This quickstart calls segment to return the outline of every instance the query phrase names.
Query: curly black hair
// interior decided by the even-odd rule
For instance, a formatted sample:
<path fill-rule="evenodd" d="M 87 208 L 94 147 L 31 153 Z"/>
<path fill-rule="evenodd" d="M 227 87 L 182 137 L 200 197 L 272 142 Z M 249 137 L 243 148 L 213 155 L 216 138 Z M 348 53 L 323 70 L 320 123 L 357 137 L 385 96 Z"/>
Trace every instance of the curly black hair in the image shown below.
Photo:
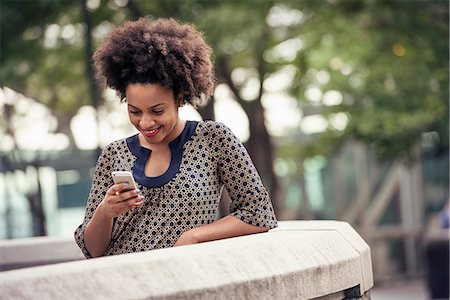
<path fill-rule="evenodd" d="M 173 91 L 175 96 L 182 96 L 183 104 L 187 102 L 195 106 L 209 99 L 213 93 L 214 81 L 211 59 L 212 49 L 205 41 L 201 32 L 197 31 L 193 25 L 181 24 L 173 19 L 159 19 L 152 23 L 147 18 L 141 18 L 136 21 L 127 21 L 122 26 L 115 28 L 93 55 L 94 66 L 97 78 L 101 81 L 105 81 L 107 86 L 115 90 L 122 101 L 126 101 L 125 94 L 128 84 L 139 83 L 157 83 Z"/>

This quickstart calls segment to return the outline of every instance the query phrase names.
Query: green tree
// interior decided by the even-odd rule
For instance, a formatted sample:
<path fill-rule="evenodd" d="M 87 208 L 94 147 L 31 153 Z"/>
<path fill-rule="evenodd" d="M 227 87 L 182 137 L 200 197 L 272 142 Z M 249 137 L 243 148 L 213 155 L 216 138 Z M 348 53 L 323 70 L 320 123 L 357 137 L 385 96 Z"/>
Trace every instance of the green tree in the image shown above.
<path fill-rule="evenodd" d="M 341 105 L 322 107 L 323 112 L 328 118 L 339 112 L 345 112 L 350 121 L 344 131 L 335 130 L 331 124 L 327 131 L 306 149 L 307 153 L 328 153 L 345 140 L 349 138 L 356 138 L 371 146 L 380 158 L 409 158 L 420 143 L 427 132 L 436 132 L 439 138 L 435 140 L 435 148 L 440 149 L 448 149 L 448 103 L 449 95 L 448 84 L 449 20 L 448 13 L 449 9 L 447 1 L 334 1 L 329 3 L 317 2 L 308 7 L 303 7 L 303 12 L 310 17 L 298 33 L 305 41 L 305 46 L 298 55 L 298 66 L 300 70 L 307 70 L 311 68 L 328 73 L 330 80 L 323 84 L 317 83 L 317 73 L 299 72 L 296 82 L 292 87 L 292 93 L 300 99 L 304 99 L 304 92 L 309 84 L 317 84 L 324 93 L 330 90 L 339 91 L 344 96 Z M 292 7 L 300 5 L 292 1 Z"/>

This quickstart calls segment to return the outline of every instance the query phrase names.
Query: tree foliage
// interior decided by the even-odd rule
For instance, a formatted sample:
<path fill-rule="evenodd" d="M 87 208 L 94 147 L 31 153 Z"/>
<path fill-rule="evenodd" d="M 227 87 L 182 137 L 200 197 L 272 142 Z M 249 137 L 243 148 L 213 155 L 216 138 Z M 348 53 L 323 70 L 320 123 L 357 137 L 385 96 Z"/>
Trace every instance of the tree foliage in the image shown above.
<path fill-rule="evenodd" d="M 434 142 L 437 149 L 448 149 L 448 65 L 449 37 L 448 22 L 448 1 L 333 1 L 329 3 L 321 2 L 303 9 L 311 16 L 299 35 L 306 37 L 306 47 L 300 55 L 302 61 L 298 64 L 301 70 L 312 68 L 319 71 L 326 71 L 331 78 L 328 82 L 320 85 L 321 91 L 336 90 L 343 94 L 343 102 L 339 105 L 325 108 L 324 111 L 329 117 L 338 112 L 345 112 L 349 119 L 348 127 L 342 133 L 331 128 L 308 150 L 327 153 L 331 145 L 340 143 L 344 138 L 356 138 L 370 145 L 381 158 L 409 157 L 411 153 L 423 140 L 423 134 L 429 132 L 438 133 L 439 139 Z M 310 79 L 307 72 L 300 72 L 297 80 L 291 91 L 301 100 L 307 85 L 317 80 L 315 71 Z"/>
<path fill-rule="evenodd" d="M 406 156 L 422 142 L 424 133 L 431 132 L 437 133 L 436 148 L 444 149 L 448 148 L 448 1 L 339 1 L 267 1 L 193 1 L 101 1 L 99 7 L 91 10 L 95 45 L 99 43 L 111 27 L 131 18 L 148 15 L 154 18 L 172 16 L 195 24 L 205 32 L 207 40 L 214 46 L 216 69 L 219 81 L 229 85 L 236 99 L 251 118 L 258 112 L 258 105 L 264 92 L 263 83 L 269 76 L 287 66 L 295 67 L 295 78 L 289 92 L 300 101 L 305 111 L 312 106 L 329 119 L 342 111 L 349 120 L 345 130 L 334 129 L 331 121 L 327 131 L 314 137 L 311 143 L 295 152 L 307 156 L 319 153 L 327 154 L 348 138 L 356 138 L 372 146 L 379 156 L 387 158 Z M 2 0 L 0 10 L 1 31 L 0 82 L 47 105 L 59 119 L 59 131 L 69 133 L 69 122 L 79 106 L 90 103 L 88 77 L 86 72 L 83 33 L 84 28 L 80 2 L 51 0 L 17 1 Z M 304 93 L 311 86 L 318 86 L 323 93 L 332 90 L 342 94 L 342 104 L 330 106 L 309 102 Z M 242 99 L 242 89 L 248 80 L 259 79 L 260 90 L 253 99 Z M 285 45 L 297 51 L 293 58 L 269 57 L 275 48 L 285 41 L 292 41 Z M 233 83 L 231 73 L 238 67 L 249 70 L 246 80 Z M 252 141 L 262 137 L 257 134 L 266 129 L 263 125 L 254 129 Z M 271 23 L 269 18 L 277 13 L 283 18 Z M 328 74 L 329 79 L 325 82 L 318 79 L 319 74 Z M 302 42 L 298 48 L 292 48 L 292 42 Z"/>

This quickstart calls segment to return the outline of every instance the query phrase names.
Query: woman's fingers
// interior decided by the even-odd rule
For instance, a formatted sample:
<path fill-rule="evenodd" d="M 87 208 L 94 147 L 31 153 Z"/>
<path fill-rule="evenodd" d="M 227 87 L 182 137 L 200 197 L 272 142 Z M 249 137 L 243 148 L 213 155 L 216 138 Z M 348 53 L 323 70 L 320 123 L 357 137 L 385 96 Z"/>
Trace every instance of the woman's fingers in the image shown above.
<path fill-rule="evenodd" d="M 116 217 L 125 212 L 136 207 L 141 206 L 144 198 L 141 194 L 139 190 L 127 190 L 128 184 L 119 183 L 114 185 L 108 190 L 104 200 L 107 210 Z"/>
<path fill-rule="evenodd" d="M 106 197 L 110 196 L 109 199 L 112 202 L 120 202 L 125 201 L 129 199 L 137 197 L 141 194 L 139 190 L 131 190 L 127 189 L 128 185 L 127 183 L 120 183 L 113 185 L 108 191 Z"/>
<path fill-rule="evenodd" d="M 121 212 L 122 213 L 127 211 L 135 207 L 141 206 L 143 201 L 143 197 L 142 196 L 139 196 L 119 202 L 116 206 L 117 210 Z"/>
<path fill-rule="evenodd" d="M 135 198 L 140 196 L 140 191 L 138 190 L 129 190 L 131 191 L 126 191 L 119 194 L 118 193 L 117 199 L 118 197 L 118 202 L 127 201 L 130 199 Z"/>
<path fill-rule="evenodd" d="M 107 192 L 108 195 L 118 195 L 123 192 L 123 191 L 127 189 L 128 185 L 128 183 L 117 183 L 119 184 L 114 184 Z"/>

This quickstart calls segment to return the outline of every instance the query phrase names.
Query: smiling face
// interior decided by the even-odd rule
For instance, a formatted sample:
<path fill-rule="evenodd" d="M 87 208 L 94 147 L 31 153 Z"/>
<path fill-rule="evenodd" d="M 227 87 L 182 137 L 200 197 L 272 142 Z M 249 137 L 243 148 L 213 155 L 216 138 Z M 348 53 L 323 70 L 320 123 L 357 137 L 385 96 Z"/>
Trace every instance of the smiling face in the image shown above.
<path fill-rule="evenodd" d="M 173 91 L 169 90 L 158 84 L 139 84 L 128 84 L 126 91 L 126 97 L 128 105 L 128 112 L 130 121 L 141 134 L 140 139 L 141 145 L 150 148 L 156 145 L 163 145 L 167 144 L 176 138 L 182 131 L 185 123 L 178 116 L 178 105 L 179 101 L 175 101 L 175 97 Z"/>

